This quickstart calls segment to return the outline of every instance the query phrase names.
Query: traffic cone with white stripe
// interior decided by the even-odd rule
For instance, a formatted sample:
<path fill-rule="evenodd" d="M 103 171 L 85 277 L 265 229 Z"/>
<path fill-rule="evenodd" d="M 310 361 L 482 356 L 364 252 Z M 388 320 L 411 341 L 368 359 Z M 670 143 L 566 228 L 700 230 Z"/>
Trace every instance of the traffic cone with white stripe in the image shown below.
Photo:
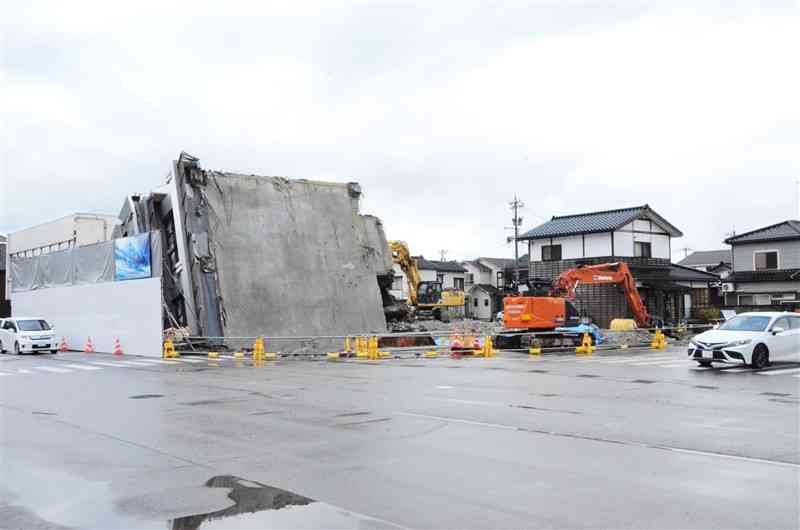
<path fill-rule="evenodd" d="M 88 337 L 87 341 L 84 347 L 84 353 L 94 353 L 94 348 L 93 346 L 91 337 Z"/>
<path fill-rule="evenodd" d="M 113 355 L 118 356 L 124 355 L 123 354 L 119 338 L 117 337 L 115 341 L 115 347 L 113 353 Z"/>
<path fill-rule="evenodd" d="M 59 347 L 59 352 L 67 352 L 68 350 L 68 346 L 64 337 L 62 335 L 61 341 Z"/>

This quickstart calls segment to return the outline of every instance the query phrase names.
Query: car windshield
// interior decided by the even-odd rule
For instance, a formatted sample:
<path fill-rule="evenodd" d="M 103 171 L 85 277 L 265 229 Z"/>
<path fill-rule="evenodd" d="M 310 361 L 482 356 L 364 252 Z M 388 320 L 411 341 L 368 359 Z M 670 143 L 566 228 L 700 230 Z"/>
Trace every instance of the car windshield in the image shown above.
<path fill-rule="evenodd" d="M 771 319 L 769 316 L 737 316 L 723 324 L 719 329 L 731 331 L 749 331 L 756 332 L 765 331 Z"/>
<path fill-rule="evenodd" d="M 19 331 L 46 331 L 51 329 L 48 323 L 44 320 L 21 320 L 17 321 Z"/>

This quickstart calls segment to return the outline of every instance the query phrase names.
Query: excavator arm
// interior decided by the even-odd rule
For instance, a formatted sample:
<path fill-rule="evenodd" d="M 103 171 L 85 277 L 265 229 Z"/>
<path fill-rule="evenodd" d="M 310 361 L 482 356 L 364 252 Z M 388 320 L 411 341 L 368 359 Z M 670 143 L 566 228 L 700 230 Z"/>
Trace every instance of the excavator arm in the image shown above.
<path fill-rule="evenodd" d="M 593 285 L 602 284 L 617 284 L 621 285 L 628 303 L 632 310 L 637 324 L 641 327 L 647 327 L 651 325 L 652 319 L 636 287 L 635 280 L 626 263 L 622 262 L 595 265 L 578 267 L 564 272 L 556 280 L 551 291 L 551 296 L 563 297 L 573 301 L 575 297 L 575 291 L 581 283 Z"/>
<path fill-rule="evenodd" d="M 411 256 L 407 244 L 401 241 L 389 241 L 389 246 L 392 253 L 393 261 L 400 266 L 406 276 L 409 286 L 409 299 L 410 305 L 416 307 L 418 303 L 418 291 L 421 281 L 421 276 L 415 261 Z"/>

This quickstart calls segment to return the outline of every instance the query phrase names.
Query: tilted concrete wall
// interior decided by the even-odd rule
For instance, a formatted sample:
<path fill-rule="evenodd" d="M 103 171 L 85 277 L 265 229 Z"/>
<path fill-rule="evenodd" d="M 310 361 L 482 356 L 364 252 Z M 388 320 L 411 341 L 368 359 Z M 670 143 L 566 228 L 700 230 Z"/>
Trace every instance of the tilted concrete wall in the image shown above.
<path fill-rule="evenodd" d="M 209 206 L 209 241 L 215 258 L 221 307 L 225 316 L 223 326 L 225 336 L 285 336 L 332 335 L 386 331 L 386 324 L 376 275 L 385 274 L 393 268 L 381 222 L 376 218 L 359 214 L 360 187 L 356 184 L 337 184 L 207 171 L 210 181 L 202 188 Z"/>

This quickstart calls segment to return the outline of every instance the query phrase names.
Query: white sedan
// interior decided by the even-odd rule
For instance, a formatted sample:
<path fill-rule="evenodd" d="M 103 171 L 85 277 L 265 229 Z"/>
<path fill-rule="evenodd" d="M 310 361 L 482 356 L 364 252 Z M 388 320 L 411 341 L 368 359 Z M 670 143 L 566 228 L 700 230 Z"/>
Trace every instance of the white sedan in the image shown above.
<path fill-rule="evenodd" d="M 15 317 L 0 320 L 0 353 L 11 351 L 17 354 L 28 352 L 47 350 L 54 354 L 58 351 L 57 340 L 55 336 L 55 331 L 45 319 L 41 318 Z"/>
<path fill-rule="evenodd" d="M 690 359 L 698 362 L 700 366 L 710 366 L 714 363 L 748 364 L 757 369 L 767 367 L 771 360 L 800 360 L 800 314 L 784 312 L 752 312 L 739 315 L 727 321 L 717 329 L 707 331 L 696 336 L 691 340 L 688 354 Z"/>

